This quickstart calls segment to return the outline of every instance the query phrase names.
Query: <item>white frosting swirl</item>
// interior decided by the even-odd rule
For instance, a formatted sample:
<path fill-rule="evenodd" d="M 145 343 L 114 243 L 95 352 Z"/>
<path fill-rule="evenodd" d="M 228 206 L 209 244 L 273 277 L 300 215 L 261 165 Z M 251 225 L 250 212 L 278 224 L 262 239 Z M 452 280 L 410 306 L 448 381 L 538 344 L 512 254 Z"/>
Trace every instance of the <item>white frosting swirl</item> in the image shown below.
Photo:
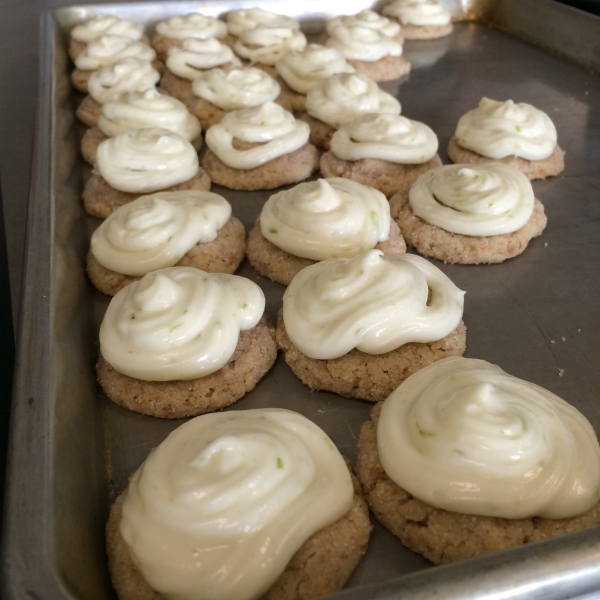
<path fill-rule="evenodd" d="M 212 69 L 201 74 L 191 83 L 194 94 L 223 109 L 228 111 L 257 106 L 266 102 L 274 100 L 279 96 L 281 89 L 278 83 L 264 71 L 253 67 L 240 67 L 233 66 L 223 69 Z"/>
<path fill-rule="evenodd" d="M 302 32 L 286 27 L 259 26 L 253 29 L 243 31 L 234 45 L 234 49 L 237 54 L 253 63 L 273 65 L 289 51 L 303 50 L 307 43 L 306 38 Z"/>
<path fill-rule="evenodd" d="M 342 15 L 334 18 L 327 24 L 326 29 L 330 35 L 334 28 L 340 25 L 349 27 L 360 26 L 374 29 L 390 37 L 396 37 L 400 32 L 400 25 L 396 22 L 391 21 L 369 9 L 365 9 L 353 15 Z"/>
<path fill-rule="evenodd" d="M 178 16 L 174 16 L 160 22 L 156 26 L 157 33 L 168 38 L 182 40 L 193 38 L 204 40 L 212 38 L 224 38 L 227 34 L 227 27 L 223 21 L 195 12 L 186 15 Z"/>
<path fill-rule="evenodd" d="M 88 82 L 89 93 L 96 102 L 103 104 L 119 97 L 123 94 L 130 92 L 142 92 L 154 88 L 160 79 L 160 74 L 153 67 L 150 61 L 137 58 L 124 58 L 109 66 L 100 69 L 91 73 Z"/>
<path fill-rule="evenodd" d="M 150 273 L 119 291 L 110 302 L 100 328 L 100 348 L 102 356 L 119 372 L 134 378 L 149 381 L 163 381 L 196 379 L 211 374 L 225 365 L 234 353 L 241 332 L 253 328 L 263 315 L 265 304 L 264 294 L 256 284 L 242 277 L 223 274 L 211 274 L 192 267 L 172 267 Z"/>
<path fill-rule="evenodd" d="M 102 142 L 98 147 L 96 168 L 109 185 L 118 190 L 131 193 L 146 193 L 161 190 L 189 180 L 196 175 L 199 167 L 198 155 L 190 142 L 173 132 L 158 128 L 130 130 Z"/>
<path fill-rule="evenodd" d="M 336 73 L 344 72 L 349 73 L 355 73 L 355 68 L 349 65 L 338 50 L 317 44 L 309 44 L 303 50 L 287 52 L 275 65 L 277 72 L 292 89 L 301 94 L 305 94 L 320 81 Z"/>
<path fill-rule="evenodd" d="M 242 64 L 234 54 L 232 49 L 213 38 L 205 40 L 191 38 L 183 41 L 183 47 L 175 46 L 169 48 L 166 63 L 167 68 L 175 75 L 190 80 L 194 80 L 206 70 L 211 69 L 227 63 L 238 66 Z"/>
<path fill-rule="evenodd" d="M 374 248 L 376 244 L 389 239 L 390 221 L 389 203 L 384 195 L 376 190 L 351 180 L 342 178 L 329 178 L 300 184 L 289 190 L 282 191 L 270 197 L 263 207 L 260 218 L 261 230 L 263 236 L 278 247 L 294 255 L 318 261 L 333 258 L 345 258 L 352 257 Z"/>
<path fill-rule="evenodd" d="M 382 91 L 374 81 L 364 75 L 356 73 L 337 73 L 318 83 L 307 93 L 306 104 L 307 112 L 312 116 L 328 124 L 334 128 L 338 128 L 344 123 L 353 119 L 361 114 L 368 113 L 400 114 L 401 110 L 400 103 L 392 96 Z"/>
<path fill-rule="evenodd" d="M 272 27 L 283 27 L 295 30 L 300 30 L 300 24 L 295 20 L 289 17 L 264 10 L 260 8 L 252 8 L 248 9 L 240 9 L 229 12 L 226 17 L 227 25 L 229 33 L 234 36 L 239 36 L 242 32 L 253 29 L 259 26 Z"/>
<path fill-rule="evenodd" d="M 546 113 L 526 103 L 515 103 L 511 100 L 504 102 L 483 98 L 476 109 L 470 111 L 461 117 L 458 123 L 455 135 L 457 143 L 464 148 L 469 149 L 489 158 L 500 159 L 509 156 L 515 156 L 529 160 L 540 160 L 552 155 L 557 143 L 557 134 L 555 126 Z"/>
<path fill-rule="evenodd" d="M 164 597 L 194 600 L 249 600 L 260 597 L 273 585 L 294 554 L 312 534 L 336 521 L 350 509 L 353 499 L 353 490 L 349 472 L 340 453 L 322 429 L 301 415 L 282 409 L 256 409 L 208 414 L 193 419 L 175 430 L 148 458 L 129 483 L 120 530 L 145 580 Z"/>
<path fill-rule="evenodd" d="M 376 29 L 357 25 L 349 26 L 339 24 L 330 28 L 327 46 L 336 48 L 345 58 L 370 62 L 378 61 L 386 56 L 399 57 L 402 53 L 402 47 L 400 43 Z"/>
<path fill-rule="evenodd" d="M 409 25 L 423 26 L 432 25 L 446 25 L 450 23 L 451 19 L 451 13 L 442 6 L 438 0 L 395 0 L 382 9 L 383 14 L 397 18 L 402 24 Z"/>
<path fill-rule="evenodd" d="M 307 123 L 295 119 L 292 114 L 273 102 L 267 102 L 259 106 L 231 112 L 224 116 L 221 122 L 210 127 L 206 133 L 206 143 L 222 162 L 230 167 L 238 169 L 252 169 L 283 155 L 291 153 L 307 143 L 310 133 L 310 128 Z M 240 151 L 232 146 L 235 138 L 252 143 L 260 143 L 261 145 Z"/>
<path fill-rule="evenodd" d="M 104 35 L 89 43 L 83 51 L 79 54 L 75 60 L 75 65 L 78 69 L 85 70 L 96 70 L 113 64 L 124 58 L 128 58 L 132 57 L 148 61 L 153 61 L 156 57 L 155 51 L 148 45 L 140 41 L 133 41 L 129 38 L 113 35 Z"/>
<path fill-rule="evenodd" d="M 331 150 L 335 155 L 344 160 L 355 161 L 368 158 L 374 158 L 404 164 L 422 164 L 434 157 L 438 148 L 438 141 L 434 132 L 425 124 L 397 115 L 371 113 L 360 116 L 344 124 L 334 134 L 331 141 Z"/>
<path fill-rule="evenodd" d="M 162 94 L 155 89 L 150 89 L 143 92 L 134 92 L 126 94 L 115 100 L 105 103 L 102 108 L 102 112 L 98 120 L 98 126 L 105 135 L 112 137 L 129 130 L 156 127 L 166 129 L 180 135 L 189 141 L 196 140 L 201 134 L 201 128 L 200 123 L 196 117 L 190 114 L 185 105 L 175 98 Z"/>
<path fill-rule="evenodd" d="M 437 168 L 421 175 L 410 189 L 409 196 L 410 205 L 414 214 L 427 222 L 454 233 L 473 236 L 490 236 L 514 232 L 524 226 L 530 218 L 534 209 L 534 194 L 531 184 L 525 175 L 518 170 L 502 163 L 489 163 L 478 165 L 450 165 Z"/>
<path fill-rule="evenodd" d="M 380 250 L 371 250 L 352 259 L 332 259 L 320 262 L 305 268 L 293 279 L 283 297 L 283 316 L 287 332 L 294 345 L 305 355 L 315 359 L 331 359 L 343 356 L 355 348 L 368 354 L 383 354 L 410 342 L 429 342 L 441 339 L 453 331 L 462 318 L 464 292 L 458 289 L 448 277 L 425 259 L 411 254 L 384 255 Z"/>
<path fill-rule="evenodd" d="M 99 263 L 108 269 L 131 276 L 141 276 L 152 271 L 173 266 L 191 249 L 198 243 L 207 243 L 216 239 L 219 230 L 231 217 L 231 206 L 223 197 L 206 191 L 186 190 L 187 191 L 162 192 L 142 197 L 121 207 L 102 222 L 91 237 L 91 251 Z"/>
<path fill-rule="evenodd" d="M 379 456 L 387 475 L 401 487 L 428 504 L 453 512 L 516 519 L 536 516 L 554 519 L 573 517 L 591 508 L 600 498 L 600 448 L 593 429 L 584 416 L 562 399 L 541 387 L 509 375 L 496 366 L 481 360 L 452 357 L 434 363 L 413 375 L 397 388 L 383 405 L 377 432 Z"/>
<path fill-rule="evenodd" d="M 143 36 L 143 25 L 128 19 L 124 19 L 111 15 L 104 15 L 98 14 L 77 24 L 71 31 L 71 37 L 75 40 L 86 44 L 104 35 L 115 35 L 134 40 L 140 40 Z"/>

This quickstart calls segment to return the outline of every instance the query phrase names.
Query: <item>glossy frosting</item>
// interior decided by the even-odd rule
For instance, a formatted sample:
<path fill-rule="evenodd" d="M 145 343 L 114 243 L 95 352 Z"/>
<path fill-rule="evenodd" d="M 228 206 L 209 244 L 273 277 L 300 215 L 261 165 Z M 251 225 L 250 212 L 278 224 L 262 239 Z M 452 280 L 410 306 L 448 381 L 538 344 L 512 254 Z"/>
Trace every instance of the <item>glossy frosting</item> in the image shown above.
<path fill-rule="evenodd" d="M 260 218 L 261 230 L 263 236 L 278 247 L 294 255 L 319 261 L 331 258 L 352 257 L 374 248 L 376 244 L 389 239 L 390 221 L 389 204 L 384 195 L 372 188 L 344 178 L 332 178 L 302 183 L 289 190 L 282 191 L 270 197 L 263 207 Z"/>
<path fill-rule="evenodd" d="M 379 456 L 387 475 L 401 487 L 428 504 L 453 512 L 516 519 L 536 516 L 554 519 L 572 517 L 590 509 L 600 498 L 600 448 L 594 431 L 584 416 L 562 399 L 541 387 L 509 375 L 496 366 L 481 360 L 452 357 L 434 363 L 411 376 L 393 392 L 383 405 L 377 432 Z"/>
<path fill-rule="evenodd" d="M 374 29 L 390 37 L 394 37 L 400 33 L 400 25 L 396 22 L 391 21 L 371 10 L 365 9 L 353 15 L 342 15 L 334 18 L 328 23 L 326 29 L 329 34 L 334 28 L 340 24 L 346 26 L 362 26 Z"/>
<path fill-rule="evenodd" d="M 409 193 L 409 200 L 413 213 L 425 221 L 451 232 L 471 236 L 489 236 L 510 233 L 516 231 L 525 225 L 533 213 L 535 199 L 531 184 L 525 175 L 518 170 L 502 163 L 489 163 L 478 165 L 448 165 L 424 173 L 412 186 Z"/>
<path fill-rule="evenodd" d="M 116 35 L 127 38 L 131 40 L 140 40 L 143 36 L 143 25 L 128 19 L 124 19 L 111 15 L 106 15 L 98 14 L 77 24 L 71 31 L 71 37 L 75 40 L 86 44 L 104 35 Z"/>
<path fill-rule="evenodd" d="M 515 156 L 529 160 L 541 160 L 551 155 L 556 147 L 557 139 L 556 128 L 547 114 L 531 105 L 523 103 L 516 104 L 511 100 L 504 102 L 483 98 L 476 109 L 468 112 L 459 120 L 455 135 L 458 145 L 490 158 L 499 159 L 509 156 Z"/>
<path fill-rule="evenodd" d="M 241 331 L 253 328 L 263 315 L 265 304 L 264 294 L 256 284 L 242 277 L 223 274 L 210 274 L 192 267 L 171 267 L 146 274 L 141 280 L 132 283 L 118 292 L 111 301 L 100 327 L 100 348 L 102 356 L 119 372 L 134 378 L 149 381 L 189 380 L 206 376 L 224 366 L 234 353 Z"/>
<path fill-rule="evenodd" d="M 305 355 L 315 359 L 330 359 L 340 357 L 355 348 L 368 354 L 383 354 L 410 342 L 427 342 L 442 339 L 456 328 L 462 317 L 464 292 L 458 289 L 447 276 L 425 259 L 411 254 L 384 255 L 380 250 L 371 250 L 352 259 L 330 259 L 305 268 L 294 278 L 284 294 L 283 305 L 283 316 L 287 332 L 294 345 Z"/>
<path fill-rule="evenodd" d="M 306 38 L 302 32 L 289 27 L 257 26 L 258 27 L 241 32 L 234 46 L 235 52 L 252 63 L 257 63 L 273 65 L 289 51 L 303 50 L 307 43 Z"/>
<path fill-rule="evenodd" d="M 175 430 L 154 450 L 129 483 L 120 529 L 138 568 L 151 586 L 165 597 L 192 600 L 252 600 L 261 596 L 281 574 L 294 554 L 312 534 L 336 521 L 351 508 L 353 497 L 353 486 L 344 459 L 324 431 L 303 416 L 283 409 L 256 409 L 208 414 L 193 419 Z"/>
<path fill-rule="evenodd" d="M 281 89 L 278 83 L 264 71 L 253 67 L 243 67 L 231 66 L 224 69 L 212 69 L 203 73 L 194 80 L 192 86 L 194 94 L 223 109 L 228 111 L 257 106 L 266 102 L 274 100 L 279 96 Z"/>
<path fill-rule="evenodd" d="M 141 194 L 161 190 L 178 184 L 188 180 L 195 176 L 199 168 L 198 155 L 190 142 L 173 132 L 158 128 L 130 130 L 102 142 L 98 147 L 96 168 L 102 177 L 114 188 L 121 191 Z"/>
<path fill-rule="evenodd" d="M 204 40 L 191 38 L 183 41 L 183 47 L 173 46 L 168 50 L 168 56 L 166 60 L 166 66 L 171 72 L 179 77 L 190 80 L 194 80 L 205 71 L 229 63 L 237 66 L 241 65 L 240 60 L 234 55 L 233 50 L 215 38 Z"/>
<path fill-rule="evenodd" d="M 234 36 L 239 36 L 242 32 L 256 28 L 257 26 L 278 27 L 283 27 L 295 30 L 299 30 L 300 26 L 297 21 L 289 17 L 264 10 L 260 8 L 252 8 L 248 9 L 242 9 L 231 11 L 227 14 L 226 20 L 229 33 Z"/>
<path fill-rule="evenodd" d="M 91 73 L 88 82 L 89 93 L 96 102 L 103 104 L 111 100 L 116 99 L 127 92 L 142 92 L 154 88 L 160 79 L 160 74 L 153 67 L 150 61 L 137 58 L 124 58 L 111 65 L 107 66 Z"/>
<path fill-rule="evenodd" d="M 353 161 L 369 158 L 379 159 L 404 164 L 419 164 L 429 161 L 436 154 L 438 147 L 438 141 L 434 132 L 425 124 L 397 115 L 367 113 L 343 124 L 332 137 L 330 149 L 337 156 L 345 160 Z"/>
<path fill-rule="evenodd" d="M 187 190 L 171 192 L 160 192 L 142 197 L 119 208 L 100 224 L 92 236 L 91 251 L 99 263 L 108 269 L 131 276 L 140 276 L 152 271 L 173 266 L 198 243 L 207 243 L 216 239 L 219 230 L 231 217 L 231 206 L 222 196 L 205 191 Z"/>
<path fill-rule="evenodd" d="M 295 119 L 292 114 L 273 102 L 267 102 L 259 106 L 231 112 L 226 115 L 221 122 L 209 128 L 205 138 L 208 146 L 227 166 L 238 169 L 249 169 L 254 168 L 285 154 L 289 154 L 307 143 L 310 132 L 308 124 Z M 260 143 L 260 145 L 249 149 L 239 150 L 233 147 L 234 138 L 251 143 Z"/>
<path fill-rule="evenodd" d="M 401 110 L 400 103 L 392 96 L 382 91 L 374 81 L 364 75 L 356 73 L 337 73 L 319 82 L 307 93 L 306 104 L 307 112 L 312 116 L 328 124 L 334 128 L 338 128 L 344 123 L 364 113 L 382 113 L 399 115 Z"/>
<path fill-rule="evenodd" d="M 451 19 L 451 13 L 443 7 L 441 5 L 438 0 L 395 0 L 383 8 L 383 14 L 397 18 L 402 24 L 409 25 L 423 26 L 434 25 L 440 26 L 449 24 Z"/>
<path fill-rule="evenodd" d="M 196 12 L 181 16 L 174 16 L 160 22 L 156 26 L 156 32 L 168 38 L 183 40 L 190 38 L 202 39 L 219 38 L 224 38 L 227 34 L 227 27 L 225 23 L 214 18 Z"/>
<path fill-rule="evenodd" d="M 136 41 L 125 37 L 114 35 L 103 35 L 89 43 L 83 51 L 79 54 L 75 60 L 75 65 L 78 69 L 85 70 L 96 70 L 115 63 L 122 59 L 131 57 L 149 61 L 153 61 L 156 57 L 155 51 L 149 46 L 140 41 Z"/>
<path fill-rule="evenodd" d="M 350 59 L 371 62 L 377 61 L 387 56 L 399 57 L 402 53 L 402 48 L 401 44 L 384 33 L 376 29 L 359 25 L 345 25 L 340 23 L 329 28 L 329 38 L 326 43 L 329 47 L 336 48 L 346 59 Z"/>

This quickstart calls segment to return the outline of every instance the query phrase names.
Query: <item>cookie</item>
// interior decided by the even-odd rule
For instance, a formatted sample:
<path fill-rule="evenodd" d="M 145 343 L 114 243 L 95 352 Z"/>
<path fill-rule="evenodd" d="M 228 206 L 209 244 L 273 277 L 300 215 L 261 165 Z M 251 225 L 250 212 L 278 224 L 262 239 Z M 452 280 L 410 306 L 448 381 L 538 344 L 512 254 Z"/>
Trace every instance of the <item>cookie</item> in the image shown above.
<path fill-rule="evenodd" d="M 348 64 L 355 68 L 356 72 L 360 73 L 372 79 L 377 82 L 384 82 L 398 79 L 408 74 L 411 69 L 411 63 L 402 56 L 386 56 L 376 61 L 367 61 L 347 58 Z"/>
<path fill-rule="evenodd" d="M 302 115 L 301 120 L 307 123 L 310 128 L 310 143 L 320 148 L 329 150 L 331 139 L 335 133 L 336 129 L 320 120 L 306 113 L 307 114 Z"/>
<path fill-rule="evenodd" d="M 441 25 L 422 25 L 402 24 L 402 29 L 401 29 L 404 39 L 409 40 L 421 40 L 434 39 L 449 36 L 453 31 L 453 27 L 452 23 Z"/>

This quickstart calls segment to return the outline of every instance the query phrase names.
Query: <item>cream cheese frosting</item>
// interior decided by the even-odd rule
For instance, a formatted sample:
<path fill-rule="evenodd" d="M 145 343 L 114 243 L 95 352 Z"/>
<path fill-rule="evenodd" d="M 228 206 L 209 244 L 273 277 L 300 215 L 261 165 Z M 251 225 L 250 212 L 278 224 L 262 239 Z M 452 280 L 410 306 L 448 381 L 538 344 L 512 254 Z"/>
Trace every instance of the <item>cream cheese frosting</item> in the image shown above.
<path fill-rule="evenodd" d="M 460 322 L 463 311 L 464 293 L 436 267 L 423 258 L 409 254 L 384 255 L 380 250 L 372 250 L 349 259 L 332 259 L 316 263 L 300 271 L 285 292 L 283 300 L 283 318 L 289 338 L 302 353 L 313 359 L 331 359 L 340 357 L 355 348 L 364 353 L 376 355 L 388 352 L 410 342 L 429 342 L 441 339 L 453 331 Z"/>
<path fill-rule="evenodd" d="M 305 94 L 320 81 L 336 73 L 354 73 L 355 69 L 349 64 L 338 50 L 317 44 L 309 44 L 303 50 L 295 51 L 289 51 L 280 59 L 276 62 L 275 66 L 278 73 L 291 89 L 301 94 Z"/>
<path fill-rule="evenodd" d="M 360 73 L 337 73 L 319 82 L 307 93 L 306 108 L 309 114 L 334 128 L 338 128 L 344 123 L 364 113 L 381 113 L 398 115 L 401 111 L 400 103 L 392 96 L 382 91 L 374 81 Z"/>
<path fill-rule="evenodd" d="M 223 69 L 212 69 L 203 73 L 194 80 L 192 84 L 193 93 L 224 110 L 232 111 L 255 106 L 274 100 L 279 96 L 281 89 L 278 83 L 263 70 L 252 67 L 240 67 L 233 66 Z"/>
<path fill-rule="evenodd" d="M 488 163 L 476 165 L 450 165 L 431 170 L 420 176 L 409 191 L 409 202 L 413 213 L 425 221 L 453 233 L 472 236 L 489 236 L 510 233 L 516 231 L 525 225 L 533 213 L 535 197 L 531 184 L 525 175 L 518 170 L 502 163 Z"/>
<path fill-rule="evenodd" d="M 91 237 L 91 251 L 99 263 L 108 269 L 131 276 L 141 276 L 152 271 L 173 266 L 198 243 L 207 243 L 216 239 L 219 230 L 229 220 L 232 210 L 230 204 L 221 196 L 210 192 L 193 190 L 161 192 L 141 197 L 121 207 L 102 222 Z"/>
<path fill-rule="evenodd" d="M 116 99 L 127 92 L 142 92 L 154 88 L 160 79 L 160 75 L 148 60 L 137 58 L 124 58 L 111 65 L 102 68 L 91 73 L 88 82 L 89 95 L 99 104 L 103 104 L 111 100 Z"/>
<path fill-rule="evenodd" d="M 442 6 L 438 0 L 395 0 L 383 8 L 383 14 L 397 18 L 400 24 L 422 26 L 435 25 L 439 26 L 449 24 L 451 20 L 451 13 Z"/>
<path fill-rule="evenodd" d="M 258 26 L 240 33 L 239 38 L 235 43 L 234 49 L 237 54 L 253 63 L 259 63 L 269 65 L 273 65 L 289 51 L 303 50 L 307 43 L 306 38 L 302 32 L 289 27 Z"/>
<path fill-rule="evenodd" d="M 420 164 L 428 161 L 437 154 L 438 144 L 437 136 L 427 125 L 398 115 L 367 113 L 345 123 L 336 131 L 332 137 L 330 148 L 335 155 L 344 160 L 354 161 L 370 158 L 405 164 Z"/>
<path fill-rule="evenodd" d="M 430 505 L 454 512 L 514 519 L 538 516 L 553 519 L 573 517 L 591 508 L 600 498 L 600 448 L 594 431 L 583 415 L 562 399 L 541 387 L 509 375 L 496 366 L 481 360 L 452 357 L 434 363 L 411 376 L 393 392 L 383 405 L 377 431 L 378 451 L 383 467 L 390 478 L 402 488 Z"/>
<path fill-rule="evenodd" d="M 227 34 L 227 27 L 224 22 L 212 17 L 206 16 L 196 12 L 180 16 L 174 16 L 160 22 L 156 26 L 156 32 L 161 35 L 168 38 L 182 40 L 190 38 L 194 38 L 203 40 L 213 38 L 224 38 Z"/>
<path fill-rule="evenodd" d="M 291 153 L 307 143 L 310 133 L 310 127 L 305 122 L 296 120 L 292 114 L 273 102 L 267 102 L 259 106 L 231 112 L 226 115 L 220 123 L 214 125 L 207 130 L 205 139 L 208 146 L 227 166 L 238 169 L 252 169 L 283 155 Z M 233 138 L 252 143 L 260 143 L 259 146 L 243 150 L 236 149 L 233 145 Z"/>
<path fill-rule="evenodd" d="M 369 9 L 365 9 L 353 15 L 343 15 L 333 18 L 327 25 L 326 30 L 329 33 L 340 24 L 346 26 L 360 26 L 374 29 L 390 37 L 396 37 L 400 32 L 400 25 L 396 22 L 391 21 Z"/>
<path fill-rule="evenodd" d="M 242 277 L 223 274 L 211 274 L 192 267 L 171 267 L 146 274 L 141 280 L 132 283 L 118 292 L 111 301 L 100 327 L 100 351 L 105 360 L 121 373 L 144 381 L 163 381 L 196 379 L 211 374 L 225 365 L 234 353 L 241 332 L 253 328 L 263 315 L 265 304 L 264 294 L 258 285 Z"/>
<path fill-rule="evenodd" d="M 282 27 L 296 30 L 300 30 L 300 24 L 295 20 L 287 16 L 278 14 L 257 7 L 255 8 L 234 10 L 229 12 L 226 17 L 227 25 L 229 33 L 234 36 L 239 36 L 242 32 L 253 29 L 259 26 L 270 27 Z"/>
<path fill-rule="evenodd" d="M 79 54 L 75 60 L 75 65 L 78 69 L 85 70 L 96 70 L 113 64 L 124 58 L 138 58 L 143 60 L 152 61 L 156 58 L 156 53 L 152 48 L 143 42 L 116 35 L 103 35 L 89 43 L 83 51 Z"/>
<path fill-rule="evenodd" d="M 401 44 L 384 33 L 376 29 L 359 25 L 346 25 L 339 23 L 328 29 L 329 35 L 326 45 L 335 48 L 347 59 L 358 60 L 368 62 L 375 62 L 387 56 L 399 57 L 403 53 Z"/>
<path fill-rule="evenodd" d="M 98 122 L 98 126 L 105 135 L 112 137 L 129 130 L 156 127 L 166 129 L 178 134 L 189 141 L 196 140 L 201 134 L 201 126 L 197 118 L 189 113 L 186 106 L 181 102 L 173 97 L 162 94 L 155 89 L 150 89 L 143 92 L 132 92 L 124 95 L 117 99 L 104 104 Z"/>
<path fill-rule="evenodd" d="M 352 257 L 374 248 L 376 244 L 389 239 L 390 221 L 389 204 L 385 196 L 376 190 L 351 180 L 342 178 L 332 178 L 302 183 L 289 190 L 282 191 L 270 197 L 263 207 L 260 218 L 261 231 L 263 236 L 278 247 L 291 254 L 317 261 L 341 257 Z"/>
<path fill-rule="evenodd" d="M 252 600 L 262 596 L 281 574 L 294 554 L 312 534 L 336 521 L 350 509 L 353 499 L 353 487 L 344 459 L 325 432 L 302 415 L 282 409 L 256 409 L 208 414 L 193 419 L 176 429 L 152 453 L 131 479 L 124 503 L 120 529 L 137 567 L 151 587 L 166 597 L 190 600 Z"/>
<path fill-rule="evenodd" d="M 111 187 L 124 192 L 144 194 L 167 188 L 188 180 L 195 176 L 199 167 L 198 155 L 189 141 L 173 132 L 159 128 L 129 130 L 102 142 L 98 147 L 96 169 Z"/>
<path fill-rule="evenodd" d="M 529 104 L 523 103 L 516 104 L 511 100 L 504 102 L 483 98 L 476 109 L 470 111 L 461 117 L 458 123 L 455 135 L 457 143 L 464 148 L 474 151 L 489 158 L 500 159 L 509 156 L 515 156 L 529 160 L 541 160 L 551 155 L 557 145 L 557 134 L 555 126 L 547 114 Z"/>
<path fill-rule="evenodd" d="M 228 63 L 239 66 L 241 62 L 234 54 L 232 49 L 225 45 L 215 38 L 204 40 L 191 38 L 183 41 L 183 47 L 175 46 L 169 48 L 166 66 L 171 72 L 179 77 L 190 80 L 194 80 L 205 71 Z"/>
<path fill-rule="evenodd" d="M 134 40 L 140 40 L 143 36 L 143 25 L 128 19 L 124 19 L 111 15 L 104 15 L 98 14 L 77 24 L 71 31 L 71 37 L 75 40 L 86 44 L 104 35 L 115 35 Z"/>

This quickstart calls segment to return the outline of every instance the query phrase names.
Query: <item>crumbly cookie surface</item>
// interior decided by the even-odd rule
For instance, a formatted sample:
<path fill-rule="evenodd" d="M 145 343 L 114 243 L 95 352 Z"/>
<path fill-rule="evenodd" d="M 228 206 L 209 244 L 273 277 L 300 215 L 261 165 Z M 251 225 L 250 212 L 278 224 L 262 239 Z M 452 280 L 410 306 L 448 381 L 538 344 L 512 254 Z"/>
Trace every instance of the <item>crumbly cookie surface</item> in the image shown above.
<path fill-rule="evenodd" d="M 263 316 L 259 323 L 252 329 L 241 332 L 235 352 L 230 359 L 221 369 L 205 377 L 189 380 L 161 381 L 145 381 L 130 377 L 117 371 L 101 356 L 96 366 L 98 379 L 107 396 L 115 403 L 135 412 L 162 418 L 181 418 L 195 416 L 220 409 L 230 405 L 252 390 L 273 365 L 277 352 L 273 326 L 267 317 Z"/>
<path fill-rule="evenodd" d="M 467 149 L 461 147 L 457 142 L 455 137 L 452 137 L 449 143 L 447 151 L 449 159 L 456 164 L 468 163 L 466 164 L 476 164 L 492 162 L 500 162 L 507 164 L 516 168 L 526 175 L 530 180 L 543 179 L 560 174 L 564 169 L 564 160 L 565 152 L 557 145 L 553 153 L 545 159 L 532 161 L 514 156 L 509 156 L 502 159 L 494 159 L 486 157 Z"/>
<path fill-rule="evenodd" d="M 460 514 L 436 508 L 420 501 L 393 482 L 384 471 L 378 456 L 376 431 L 381 405 L 376 405 L 371 412 L 371 420 L 363 424 L 358 441 L 356 470 L 368 503 L 378 520 L 407 546 L 436 564 L 445 563 L 468 558 L 583 529 L 600 523 L 600 503 L 582 515 L 573 518 L 553 520 L 536 517 L 527 519 L 508 519 Z"/>
<path fill-rule="evenodd" d="M 160 87 L 165 90 L 166 93 L 187 104 L 193 98 L 192 81 L 178 76 L 167 69 L 160 80 Z"/>
<path fill-rule="evenodd" d="M 121 206 L 133 201 L 142 195 L 119 191 L 111 187 L 99 173 L 94 173 L 85 186 L 83 193 L 84 207 L 87 213 L 93 216 L 101 218 L 106 218 Z M 211 180 L 205 171 L 200 167 L 197 174 L 189 180 L 160 191 L 200 190 L 205 191 L 210 190 Z"/>
<path fill-rule="evenodd" d="M 386 56 L 377 61 L 366 61 L 351 59 L 347 59 L 348 64 L 355 68 L 357 72 L 367 76 L 377 82 L 385 82 L 400 78 L 408 74 L 412 68 L 410 62 L 401 56 Z"/>
<path fill-rule="evenodd" d="M 198 243 L 183 256 L 174 266 L 194 267 L 210 273 L 222 273 L 233 274 L 245 256 L 246 242 L 245 228 L 237 218 L 231 217 L 219 231 L 216 239 L 207 243 Z M 101 265 L 90 251 L 87 256 L 86 270 L 93 284 L 102 292 L 112 297 L 120 290 L 134 281 L 138 281 L 142 277 L 126 275 L 107 268 Z"/>
<path fill-rule="evenodd" d="M 335 522 L 312 535 L 296 552 L 281 575 L 259 600 L 306 600 L 334 592 L 341 589 L 365 553 L 371 529 L 368 510 L 356 478 L 352 475 L 355 492 L 352 505 L 348 512 Z M 119 530 L 122 513 L 122 506 L 125 496 L 124 492 L 117 499 L 111 508 L 110 515 L 106 528 L 106 543 L 110 576 L 120 600 L 165 600 L 165 597 L 154 590 L 148 585 L 133 563 L 126 543 Z"/>
<path fill-rule="evenodd" d="M 288 285 L 301 269 L 316 263 L 316 261 L 293 255 L 278 247 L 263 236 L 260 229 L 260 219 L 258 219 L 249 235 L 247 253 L 250 264 L 261 274 L 278 283 Z M 382 250 L 385 254 L 394 254 L 406 252 L 406 245 L 397 224 L 392 220 L 390 224 L 390 240 L 378 243 L 374 248 Z"/>
<path fill-rule="evenodd" d="M 389 198 L 401 190 L 408 189 L 421 174 L 432 169 L 442 166 L 441 158 L 437 155 L 425 163 L 419 164 L 401 164 L 375 158 L 367 158 L 354 161 L 347 161 L 336 156 L 331 150 L 321 155 L 320 170 L 324 177 L 340 177 L 347 178 L 377 189 Z"/>
<path fill-rule="evenodd" d="M 95 127 L 102 112 L 102 105 L 95 100 L 89 93 L 81 102 L 76 111 L 76 115 L 81 122 L 88 127 Z"/>
<path fill-rule="evenodd" d="M 312 389 L 330 391 L 349 398 L 356 398 L 375 402 L 383 400 L 410 375 L 436 361 L 451 356 L 462 355 L 466 348 L 466 327 L 462 321 L 450 334 L 440 340 L 427 343 L 411 343 L 405 344 L 396 349 L 381 355 L 370 355 L 355 349 L 340 358 L 323 360 L 309 358 L 298 350 L 288 336 L 280 309 L 277 327 L 277 343 L 284 353 L 285 360 L 297 377 L 306 385 Z"/>
<path fill-rule="evenodd" d="M 421 40 L 445 37 L 451 34 L 453 30 L 452 22 L 444 25 L 425 25 L 421 26 L 409 24 L 401 24 L 401 32 L 405 40 Z"/>
<path fill-rule="evenodd" d="M 310 128 L 310 135 L 309 140 L 311 144 L 329 151 L 331 139 L 336 130 L 326 123 L 313 117 L 307 113 L 301 117 L 301 120 L 309 124 Z"/>
<path fill-rule="evenodd" d="M 492 236 L 469 236 L 450 232 L 428 223 L 414 214 L 408 200 L 408 190 L 403 190 L 390 199 L 390 212 L 402 231 L 408 244 L 413 247 L 421 254 L 451 263 L 471 264 L 498 263 L 521 254 L 527 247 L 531 239 L 540 235 L 546 227 L 547 221 L 543 205 L 535 198 L 534 211 L 528 222 L 520 229 L 511 233 Z"/>

